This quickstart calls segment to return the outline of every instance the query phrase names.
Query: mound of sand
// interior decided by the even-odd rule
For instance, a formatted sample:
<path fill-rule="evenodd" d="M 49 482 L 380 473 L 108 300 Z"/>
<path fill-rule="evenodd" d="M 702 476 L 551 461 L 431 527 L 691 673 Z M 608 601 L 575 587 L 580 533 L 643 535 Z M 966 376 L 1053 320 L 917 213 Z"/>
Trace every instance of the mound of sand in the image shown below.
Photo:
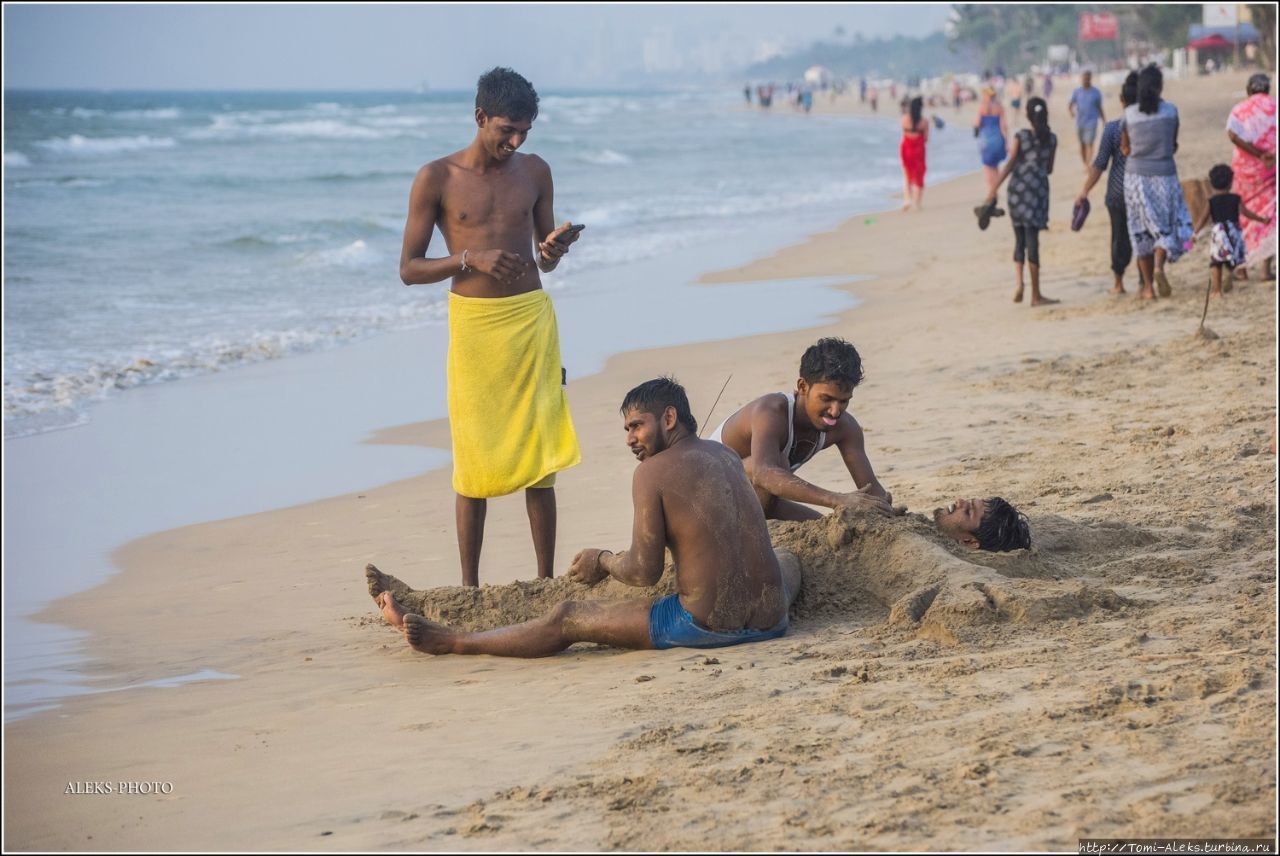
<path fill-rule="evenodd" d="M 1034 624 L 1086 615 L 1095 609 L 1116 610 L 1136 605 L 1108 589 L 1061 577 L 1072 575 L 1067 567 L 1055 568 L 1038 548 L 997 555 L 967 551 L 940 537 L 922 515 L 885 520 L 845 510 L 814 522 L 770 522 L 771 538 L 782 562 L 793 556 L 801 565 L 804 583 L 791 612 L 796 625 L 836 623 L 863 627 L 881 624 L 949 644 L 978 640 L 986 626 L 1003 623 Z M 674 591 L 674 568 L 669 564 L 657 585 L 640 589 L 610 579 L 592 587 L 564 578 L 475 587 L 443 587 L 419 591 L 370 565 L 366 571 L 371 597 L 389 590 L 406 609 L 463 631 L 481 630 L 533 620 L 564 600 L 612 600 L 662 596 Z M 1045 535 L 1057 549 L 1068 551 L 1099 542 L 1097 536 L 1060 518 L 1045 523 Z M 1111 545 L 1147 543 L 1147 538 L 1126 529 L 1114 529 Z"/>

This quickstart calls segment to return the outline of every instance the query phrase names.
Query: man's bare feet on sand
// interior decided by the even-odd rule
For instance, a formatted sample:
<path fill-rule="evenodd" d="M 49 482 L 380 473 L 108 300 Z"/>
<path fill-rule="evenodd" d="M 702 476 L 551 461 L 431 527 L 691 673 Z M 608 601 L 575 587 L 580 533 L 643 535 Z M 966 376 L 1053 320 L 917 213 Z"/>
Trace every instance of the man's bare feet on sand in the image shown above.
<path fill-rule="evenodd" d="M 399 630 L 404 630 L 404 617 L 406 613 L 405 609 L 400 605 L 389 591 L 385 591 L 376 596 L 375 601 L 381 609 L 383 616 L 387 623 Z"/>
<path fill-rule="evenodd" d="M 428 620 L 416 614 L 409 613 L 404 616 L 403 622 L 405 636 L 410 646 L 420 652 L 432 654 L 445 654 L 452 653 L 452 641 L 453 633 L 443 625 Z"/>
<path fill-rule="evenodd" d="M 1139 300 L 1155 300 L 1156 296 L 1153 290 L 1145 287 L 1136 294 Z"/>
<path fill-rule="evenodd" d="M 1110 294 L 1117 295 L 1122 295 L 1127 293 L 1122 283 L 1117 283 L 1109 292 Z"/>
<path fill-rule="evenodd" d="M 1017 303 L 1021 303 L 1023 300 L 1024 288 L 1020 285 L 1016 290 L 1013 298 L 1013 302 Z"/>
<path fill-rule="evenodd" d="M 1031 299 L 1030 306 L 1035 307 L 1047 305 L 1051 305 L 1060 303 L 1060 300 L 1041 296 Z"/>

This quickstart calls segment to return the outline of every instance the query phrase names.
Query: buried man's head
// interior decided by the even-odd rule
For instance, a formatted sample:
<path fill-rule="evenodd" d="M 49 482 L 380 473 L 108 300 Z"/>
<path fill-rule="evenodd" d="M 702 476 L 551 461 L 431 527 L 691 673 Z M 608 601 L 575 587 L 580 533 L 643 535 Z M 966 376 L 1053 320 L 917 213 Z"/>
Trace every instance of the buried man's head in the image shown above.
<path fill-rule="evenodd" d="M 492 156 L 501 160 L 510 157 L 524 142 L 538 114 L 538 96 L 530 82 L 509 68 L 495 68 L 481 76 L 478 82 L 475 104 L 475 118 L 486 148 Z"/>
<path fill-rule="evenodd" d="M 627 445 L 638 460 L 643 461 L 665 450 L 671 443 L 673 436 L 683 431 L 696 436 L 698 423 L 692 413 L 684 388 L 672 378 L 664 377 L 645 382 L 628 392 L 620 408 L 627 434 Z"/>
<path fill-rule="evenodd" d="M 935 509 L 933 515 L 938 531 L 975 550 L 980 549 L 993 552 L 998 552 L 1029 548 L 1031 544 L 1029 527 L 1026 517 L 1001 497 L 992 497 L 987 499 L 958 499 L 946 507 Z"/>
<path fill-rule="evenodd" d="M 831 430 L 848 407 L 853 390 L 863 379 L 862 361 L 854 345 L 838 338 L 823 338 L 808 348 L 802 357 L 800 365 L 800 376 L 797 382 L 796 399 L 797 409 L 803 412 L 814 427 L 820 430 Z"/>

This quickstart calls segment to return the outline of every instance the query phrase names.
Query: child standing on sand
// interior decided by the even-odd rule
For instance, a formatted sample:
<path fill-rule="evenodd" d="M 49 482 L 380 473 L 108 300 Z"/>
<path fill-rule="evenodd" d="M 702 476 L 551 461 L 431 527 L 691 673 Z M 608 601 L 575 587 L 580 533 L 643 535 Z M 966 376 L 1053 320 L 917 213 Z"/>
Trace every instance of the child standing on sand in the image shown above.
<path fill-rule="evenodd" d="M 1031 293 L 1030 305 L 1034 307 L 1059 302 L 1040 293 L 1040 267 L 1038 233 L 1048 227 L 1049 177 L 1053 170 L 1057 138 L 1049 129 L 1047 104 L 1042 98 L 1034 97 L 1027 102 L 1026 114 L 1032 128 L 1019 130 L 1014 137 L 1008 159 L 991 189 L 985 205 L 995 204 L 998 187 L 1009 177 L 1008 207 L 1015 235 L 1014 261 L 1017 283 L 1014 302 L 1022 302 L 1024 290 L 1024 261 L 1030 265 Z"/>
<path fill-rule="evenodd" d="M 1231 271 L 1245 262 L 1245 241 L 1238 221 L 1241 214 L 1259 223 L 1268 224 L 1272 221 L 1248 209 L 1243 203 L 1240 195 L 1231 192 L 1234 175 L 1233 170 L 1227 164 L 1217 164 L 1210 170 L 1209 181 L 1214 192 L 1210 195 L 1208 206 L 1195 225 L 1193 231 L 1198 234 L 1211 217 L 1213 221 L 1210 246 L 1211 292 L 1212 296 L 1220 296 L 1231 290 Z M 1224 284 L 1222 273 L 1223 266 L 1227 268 L 1228 274 Z"/>

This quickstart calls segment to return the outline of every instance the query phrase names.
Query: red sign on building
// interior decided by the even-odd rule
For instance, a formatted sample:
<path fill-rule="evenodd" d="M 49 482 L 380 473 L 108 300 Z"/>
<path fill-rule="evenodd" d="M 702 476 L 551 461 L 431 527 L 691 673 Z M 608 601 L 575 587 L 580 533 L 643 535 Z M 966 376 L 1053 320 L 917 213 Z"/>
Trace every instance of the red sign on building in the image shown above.
<path fill-rule="evenodd" d="M 1116 17 L 1110 13 L 1081 13 L 1079 17 L 1078 39 L 1082 42 L 1108 40 L 1113 40 L 1117 37 L 1118 29 Z"/>

